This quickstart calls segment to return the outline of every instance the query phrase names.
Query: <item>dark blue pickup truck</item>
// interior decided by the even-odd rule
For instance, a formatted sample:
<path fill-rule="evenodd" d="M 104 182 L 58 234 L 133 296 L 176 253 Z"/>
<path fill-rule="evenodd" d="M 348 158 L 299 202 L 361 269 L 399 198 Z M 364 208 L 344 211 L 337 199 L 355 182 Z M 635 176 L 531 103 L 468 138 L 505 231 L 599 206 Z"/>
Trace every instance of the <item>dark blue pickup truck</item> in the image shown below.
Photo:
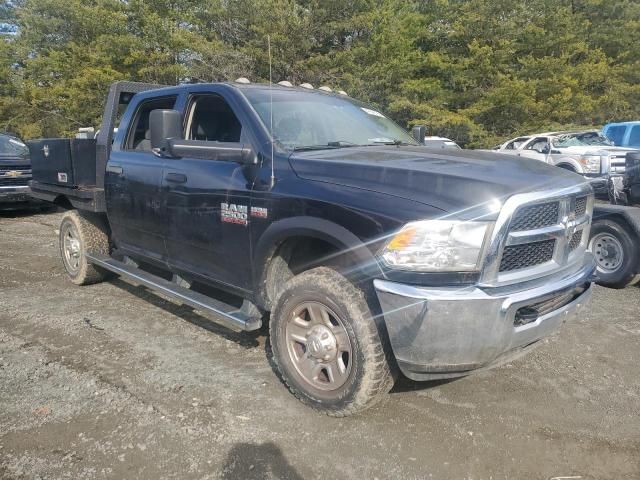
<path fill-rule="evenodd" d="M 457 377 L 513 359 L 574 315 L 591 297 L 594 257 L 586 251 L 593 208 L 593 192 L 580 176 L 540 163 L 489 153 L 426 148 L 376 109 L 341 94 L 304 88 L 240 83 L 199 84 L 162 88 L 119 82 L 111 87 L 98 140 L 43 139 L 30 143 L 34 165 L 33 195 L 67 208 L 60 229 L 60 249 L 66 271 L 75 284 L 95 283 L 114 273 L 212 315 L 215 320 L 234 329 L 257 330 L 268 318 L 273 356 L 284 382 L 301 401 L 330 415 L 345 416 L 369 406 L 391 389 L 397 371 L 415 380 Z M 422 140 L 425 131 L 417 127 L 415 137 Z M 114 135 L 115 119 L 125 110 Z M 216 297 L 210 289 L 225 291 Z"/>

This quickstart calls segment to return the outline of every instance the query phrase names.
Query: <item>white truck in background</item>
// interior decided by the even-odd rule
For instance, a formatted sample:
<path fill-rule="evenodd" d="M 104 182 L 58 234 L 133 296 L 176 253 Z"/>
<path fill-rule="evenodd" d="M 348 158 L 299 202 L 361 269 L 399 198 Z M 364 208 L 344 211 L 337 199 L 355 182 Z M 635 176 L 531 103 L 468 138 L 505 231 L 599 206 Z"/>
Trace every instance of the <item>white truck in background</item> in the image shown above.
<path fill-rule="evenodd" d="M 633 149 L 615 146 L 597 130 L 575 132 L 549 132 L 517 137 L 506 142 L 493 150 L 499 153 L 510 154 L 542 161 L 574 172 L 582 175 L 589 179 L 596 193 L 606 193 L 607 185 L 607 177 L 608 173 L 621 174 L 625 171 L 625 157 L 628 152 L 637 151 Z"/>

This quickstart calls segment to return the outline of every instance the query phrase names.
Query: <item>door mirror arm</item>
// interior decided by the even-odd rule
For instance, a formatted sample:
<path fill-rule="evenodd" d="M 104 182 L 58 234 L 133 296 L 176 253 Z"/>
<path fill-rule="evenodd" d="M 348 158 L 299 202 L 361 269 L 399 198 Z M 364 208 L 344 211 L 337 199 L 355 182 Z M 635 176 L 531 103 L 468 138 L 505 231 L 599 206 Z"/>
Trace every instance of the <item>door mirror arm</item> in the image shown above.
<path fill-rule="evenodd" d="M 167 147 L 166 152 L 170 157 L 177 158 L 183 157 L 198 158 L 209 160 L 226 161 L 239 163 L 245 165 L 256 165 L 258 162 L 258 157 L 254 150 L 249 145 L 236 142 L 216 142 L 197 140 L 187 140 L 175 139 L 167 139 Z"/>

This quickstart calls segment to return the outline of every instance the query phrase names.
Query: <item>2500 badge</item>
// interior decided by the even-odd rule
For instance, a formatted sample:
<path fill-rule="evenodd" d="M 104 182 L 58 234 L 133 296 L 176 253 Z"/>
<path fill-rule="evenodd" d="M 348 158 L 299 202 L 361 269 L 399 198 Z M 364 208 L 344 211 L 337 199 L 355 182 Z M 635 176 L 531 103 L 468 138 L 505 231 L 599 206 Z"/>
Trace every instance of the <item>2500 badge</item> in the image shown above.
<path fill-rule="evenodd" d="M 248 207 L 245 205 L 240 205 L 224 203 L 221 203 L 221 221 L 227 223 L 231 223 L 243 225 L 248 225 Z M 267 219 L 268 215 L 268 209 L 263 207 L 251 207 L 250 213 L 251 217 Z"/>
<path fill-rule="evenodd" d="M 221 203 L 221 221 L 227 223 L 231 223 L 243 225 L 248 225 L 248 207 L 245 205 L 240 205 L 224 203 Z"/>

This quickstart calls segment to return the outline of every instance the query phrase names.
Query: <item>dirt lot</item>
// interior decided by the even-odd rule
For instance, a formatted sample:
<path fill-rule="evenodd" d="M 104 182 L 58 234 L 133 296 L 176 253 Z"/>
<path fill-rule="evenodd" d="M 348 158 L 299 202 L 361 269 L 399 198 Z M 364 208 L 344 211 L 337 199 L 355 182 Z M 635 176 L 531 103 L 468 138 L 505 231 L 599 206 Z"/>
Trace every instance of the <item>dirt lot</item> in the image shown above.
<path fill-rule="evenodd" d="M 333 420 L 306 409 L 285 390 L 272 370 L 266 354 L 266 334 L 237 334 L 219 327 L 185 307 L 176 305 L 119 280 L 88 287 L 75 287 L 65 279 L 58 256 L 56 234 L 60 213 L 31 214 L 0 214 L 0 478 L 228 478 L 489 479 L 640 479 L 640 288 L 617 291 L 597 288 L 591 314 L 566 326 L 527 357 L 498 369 L 448 383 L 422 384 L 402 380 L 384 403 L 356 417 Z"/>

